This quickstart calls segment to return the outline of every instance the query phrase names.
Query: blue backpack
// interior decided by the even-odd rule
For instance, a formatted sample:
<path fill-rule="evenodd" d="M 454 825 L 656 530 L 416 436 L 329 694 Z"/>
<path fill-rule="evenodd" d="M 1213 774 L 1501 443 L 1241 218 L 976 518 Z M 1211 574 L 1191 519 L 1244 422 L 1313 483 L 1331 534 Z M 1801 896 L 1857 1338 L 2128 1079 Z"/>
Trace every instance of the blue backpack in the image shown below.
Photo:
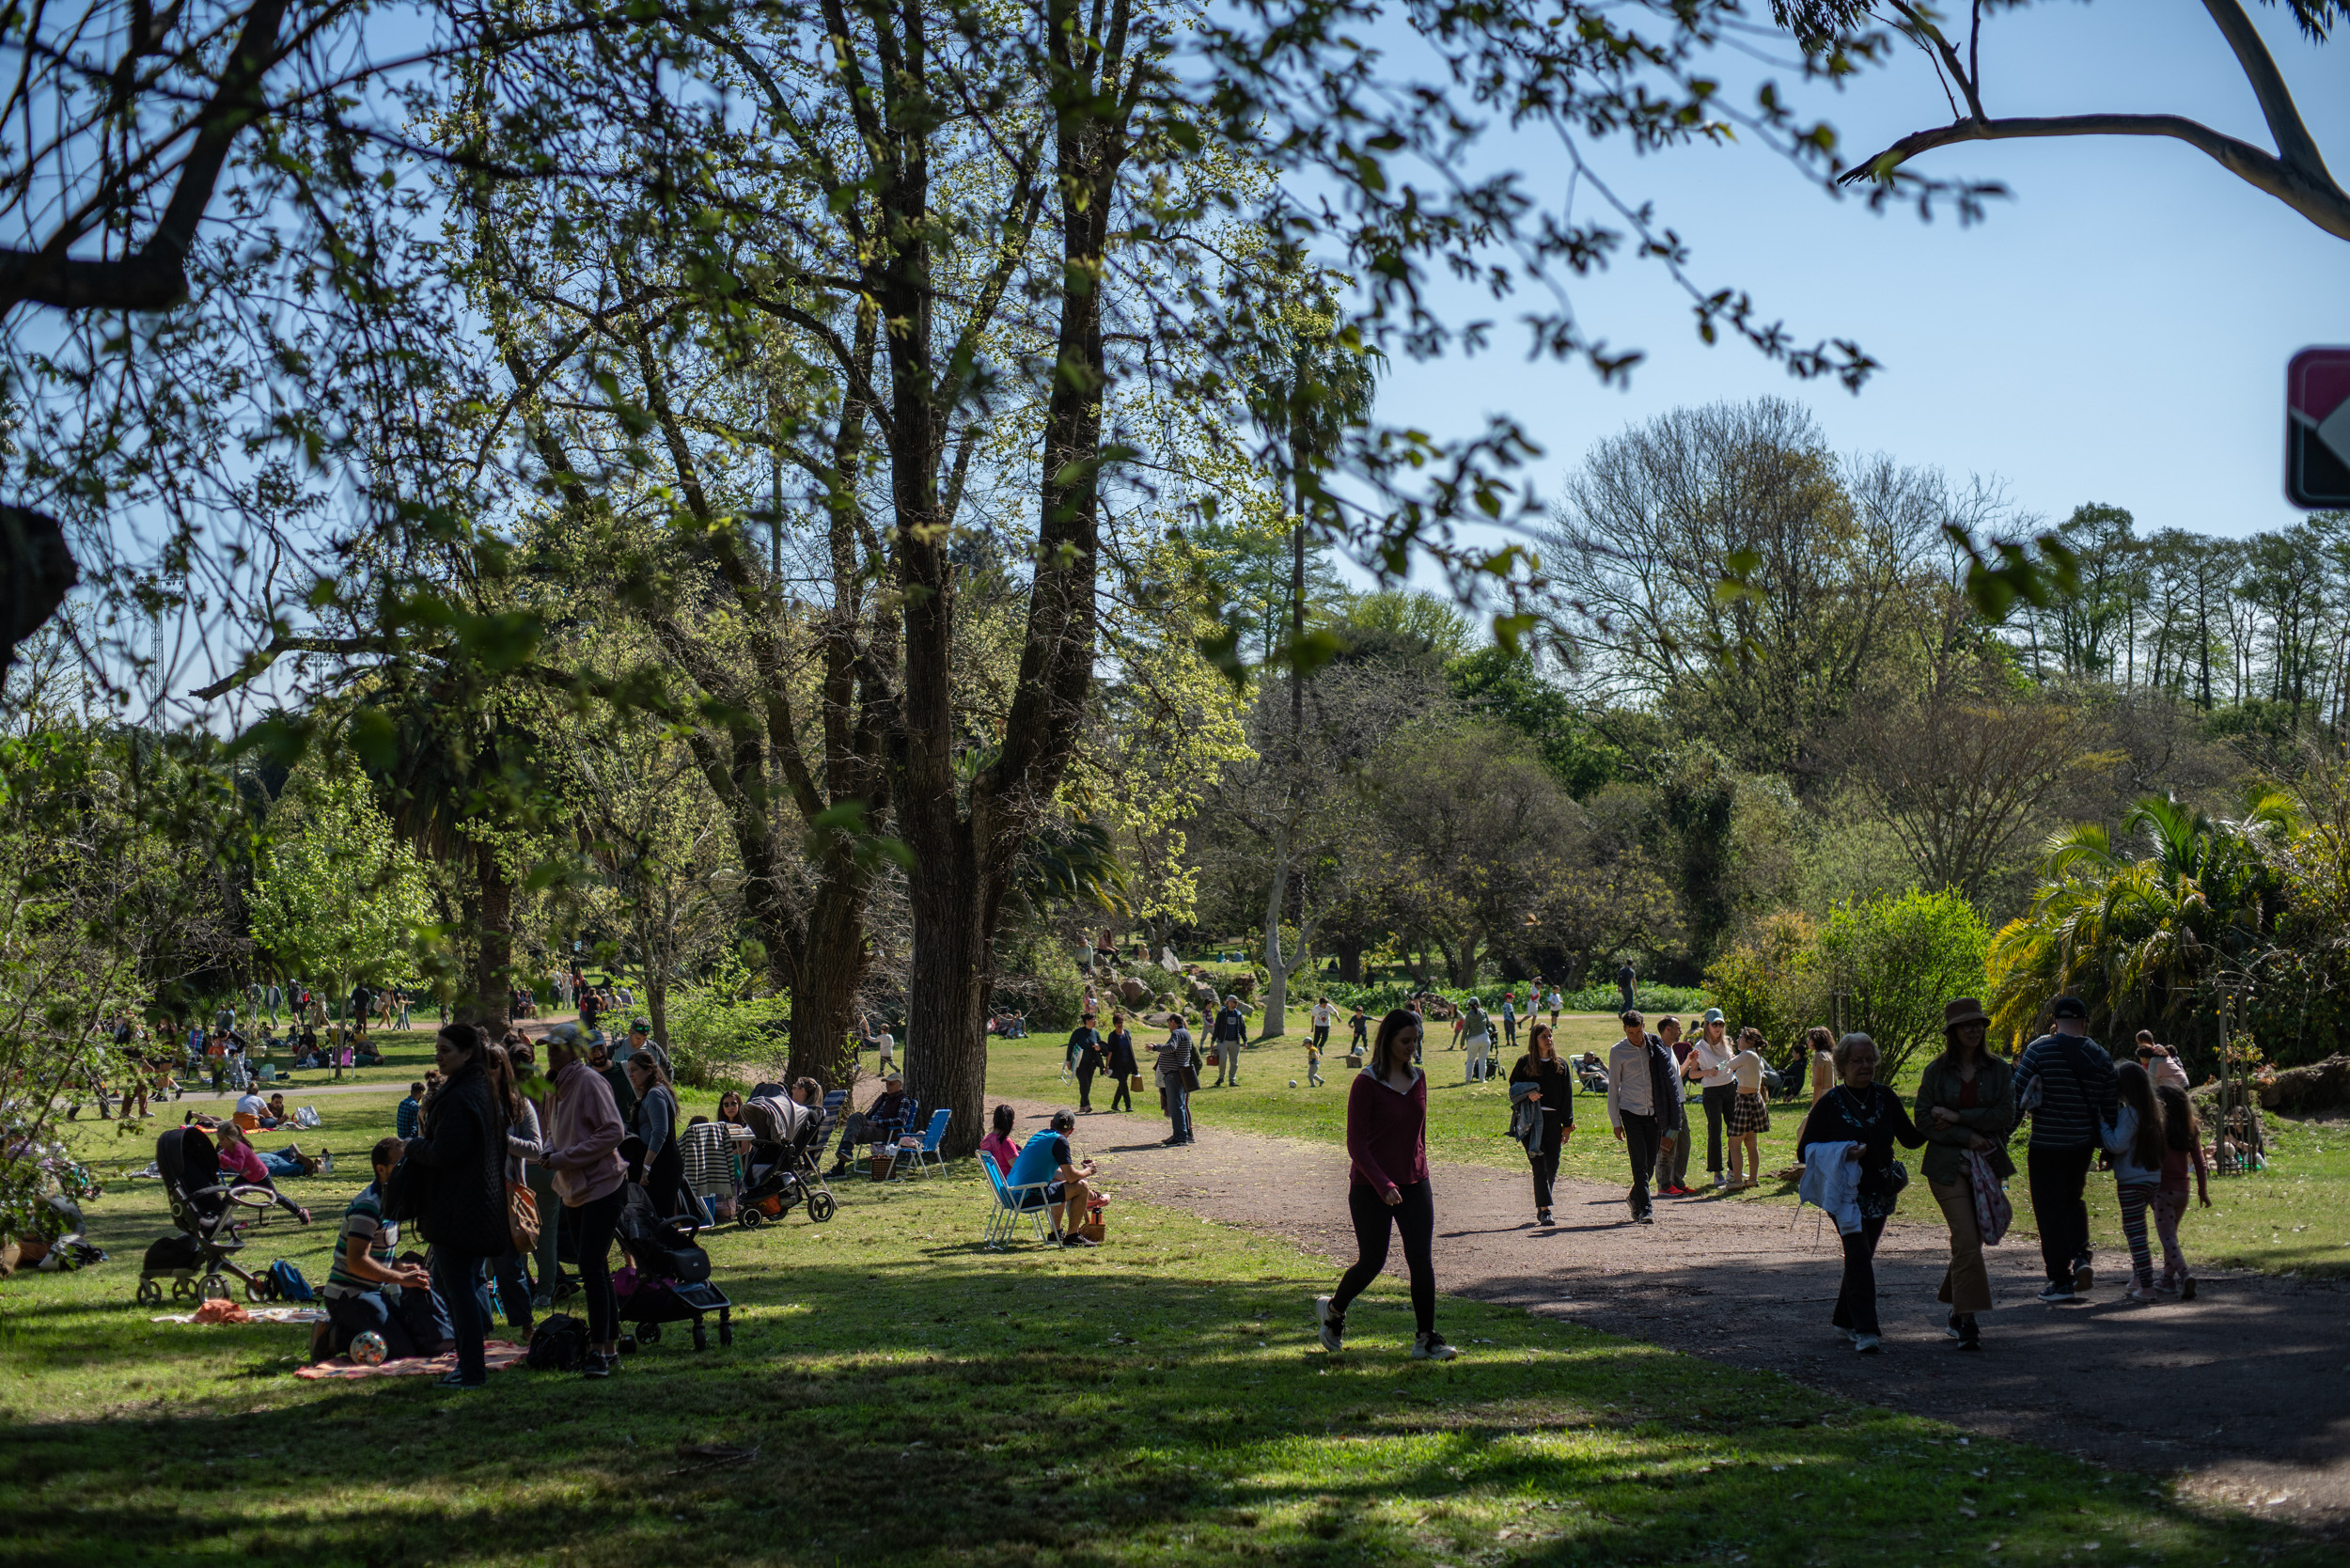
<path fill-rule="evenodd" d="M 279 1299 L 288 1301 L 311 1302 L 317 1299 L 316 1294 L 299 1269 L 290 1262 L 278 1261 L 270 1265 L 268 1276 Z"/>

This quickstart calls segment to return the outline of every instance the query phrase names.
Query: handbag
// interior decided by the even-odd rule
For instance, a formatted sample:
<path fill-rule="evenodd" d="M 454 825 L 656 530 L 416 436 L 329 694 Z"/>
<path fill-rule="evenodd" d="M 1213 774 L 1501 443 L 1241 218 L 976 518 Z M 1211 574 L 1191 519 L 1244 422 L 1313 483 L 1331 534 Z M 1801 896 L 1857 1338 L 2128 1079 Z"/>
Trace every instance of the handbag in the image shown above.
<path fill-rule="evenodd" d="M 1130 1091 L 1139 1092 L 1146 1087 L 1142 1074 L 1136 1073 L 1130 1076 L 1128 1085 Z"/>
<path fill-rule="evenodd" d="M 508 1216 L 509 1235 L 516 1253 L 527 1255 L 535 1250 L 542 1231 L 535 1195 L 526 1184 L 509 1180 L 507 1184 Z"/>

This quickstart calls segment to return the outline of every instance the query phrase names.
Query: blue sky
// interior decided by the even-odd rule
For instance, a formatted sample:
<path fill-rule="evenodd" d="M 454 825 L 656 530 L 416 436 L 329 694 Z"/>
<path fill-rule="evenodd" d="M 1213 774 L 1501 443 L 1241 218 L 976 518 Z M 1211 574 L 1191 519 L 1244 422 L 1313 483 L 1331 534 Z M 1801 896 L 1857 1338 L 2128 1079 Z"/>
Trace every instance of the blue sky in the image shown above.
<path fill-rule="evenodd" d="M 1853 337 L 1887 367 L 1856 396 L 1831 383 L 1797 383 L 1744 346 L 1698 343 L 1684 299 L 1658 267 L 1629 262 L 1574 290 L 1576 310 L 1593 333 L 1649 353 L 1626 390 L 1601 386 L 1588 368 L 1527 361 L 1514 346 L 1468 361 L 1397 365 L 1382 389 L 1381 416 L 1457 435 L 1499 411 L 1519 418 L 1547 449 L 1533 478 L 1548 495 L 1594 441 L 1679 404 L 1778 393 L 1810 403 L 1839 450 L 1887 450 L 1906 461 L 2004 478 L 2017 507 L 2053 521 L 2092 499 L 2130 508 L 2143 531 L 2172 525 L 2236 536 L 2284 525 L 2297 515 L 2281 497 L 2283 368 L 2290 354 L 2309 343 L 2350 343 L 2350 243 L 2332 238 L 2183 144 L 2158 139 L 2076 138 L 1964 146 L 1927 155 L 1921 170 L 2003 181 L 2013 193 L 1974 227 L 1831 199 L 1763 148 L 1692 149 L 1642 159 L 1603 147 L 1596 161 L 1622 196 L 1649 199 L 1693 247 L 1697 283 L 1745 288 L 1799 338 Z M 2122 110 L 2179 112 L 2264 147 L 2271 146 L 2251 94 L 2198 0 L 2053 0 L 1985 26 L 1985 97 L 1994 115 Z M 1805 106 L 1835 122 L 1852 157 L 1948 117 L 1938 86 L 1914 52 L 1842 93 L 1813 87 Z M 2338 178 L 2350 173 L 2350 39 L 2312 48 L 2277 8 L 2251 7 Z M 1529 134 L 1491 152 L 1538 176 L 1559 165 L 1556 147 Z"/>

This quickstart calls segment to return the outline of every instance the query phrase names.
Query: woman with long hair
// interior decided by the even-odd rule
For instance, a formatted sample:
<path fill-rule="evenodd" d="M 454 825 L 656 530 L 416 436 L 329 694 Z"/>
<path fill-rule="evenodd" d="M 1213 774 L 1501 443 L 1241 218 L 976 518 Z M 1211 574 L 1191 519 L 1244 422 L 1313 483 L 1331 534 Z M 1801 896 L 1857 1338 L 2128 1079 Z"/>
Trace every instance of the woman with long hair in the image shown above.
<path fill-rule="evenodd" d="M 1542 1119 L 1541 1142 L 1528 1151 L 1532 1170 L 1537 1222 L 1545 1225 L 1552 1223 L 1553 1189 L 1562 1145 L 1574 1127 L 1573 1079 L 1556 1052 L 1553 1027 L 1537 1022 L 1530 1027 L 1528 1050 L 1512 1067 L 1509 1081 L 1513 1101 L 1521 1097 L 1534 1104 Z"/>
<path fill-rule="evenodd" d="M 435 1289 L 448 1312 L 457 1347 L 457 1368 L 439 1382 L 449 1388 L 477 1388 L 486 1383 L 485 1342 L 487 1326 L 479 1283 L 484 1265 L 506 1255 L 511 1244 L 505 1196 L 509 1129 L 522 1119 L 518 1093 L 505 1051 L 489 1046 L 480 1030 L 471 1024 L 444 1024 L 436 1038 L 437 1066 L 444 1077 L 431 1098 L 427 1136 L 412 1142 L 405 1158 L 421 1159 L 430 1175 L 423 1227 L 431 1244 L 430 1261 Z"/>
<path fill-rule="evenodd" d="M 2136 1061 L 2123 1061 L 2115 1068 L 2116 1117 L 2100 1131 L 2115 1177 L 2123 1229 L 2131 1253 L 2133 1268 L 2132 1285 L 2125 1294 L 2129 1299 L 2147 1301 L 2157 1298 L 2148 1234 L 2148 1215 L 2154 1206 L 2162 1173 L 2166 1139 L 2163 1115 L 2156 1102 L 2151 1074 Z"/>
<path fill-rule="evenodd" d="M 636 1101 L 628 1121 L 630 1133 L 641 1141 L 643 1151 L 631 1164 L 630 1175 L 647 1189 L 657 1214 L 687 1216 L 698 1228 L 703 1213 L 686 1189 L 682 1153 L 680 1144 L 681 1110 L 661 1051 L 648 1045 L 631 1053 L 626 1065 Z"/>
<path fill-rule="evenodd" d="M 1945 1217 L 1950 1240 L 1950 1260 L 1937 1298 L 1950 1309 L 1946 1329 L 1962 1352 L 1980 1349 L 1977 1314 L 1993 1309 L 1979 1222 L 1975 1155 L 1991 1180 L 2003 1184 L 2015 1173 L 2005 1145 L 2017 1121 L 2011 1066 L 1986 1048 L 1988 1019 L 1976 998 L 1964 997 L 1946 1003 L 1945 1049 L 1923 1069 L 1915 1101 L 1915 1122 L 1929 1141 L 1920 1169 Z"/>
<path fill-rule="evenodd" d="M 1315 1299 L 1320 1341 L 1328 1352 L 1342 1351 L 1346 1308 L 1385 1268 L 1392 1228 L 1402 1233 L 1416 1327 L 1411 1356 L 1417 1359 L 1449 1360 L 1458 1354 L 1435 1330 L 1433 1260 L 1434 1210 L 1425 1147 L 1427 1085 L 1415 1060 L 1420 1048 L 1421 1018 L 1408 1009 L 1396 1009 L 1382 1020 L 1370 1065 L 1355 1078 L 1349 1095 L 1346 1140 L 1351 1168 L 1348 1204 L 1358 1245 L 1358 1259 L 1343 1275 L 1335 1294 Z"/>

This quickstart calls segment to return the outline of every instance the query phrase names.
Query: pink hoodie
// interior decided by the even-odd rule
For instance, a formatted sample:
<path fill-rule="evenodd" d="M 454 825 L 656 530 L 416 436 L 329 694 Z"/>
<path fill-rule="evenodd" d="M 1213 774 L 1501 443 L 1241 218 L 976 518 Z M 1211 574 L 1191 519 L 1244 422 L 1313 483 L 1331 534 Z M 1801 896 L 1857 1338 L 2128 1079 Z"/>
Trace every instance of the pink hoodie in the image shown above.
<path fill-rule="evenodd" d="M 625 1133 L 609 1084 L 596 1071 L 576 1058 L 554 1075 L 547 1108 L 551 1121 L 545 1131 L 545 1163 L 553 1173 L 554 1189 L 567 1207 L 578 1207 L 616 1191 L 626 1178 L 626 1166 L 616 1151 Z"/>

